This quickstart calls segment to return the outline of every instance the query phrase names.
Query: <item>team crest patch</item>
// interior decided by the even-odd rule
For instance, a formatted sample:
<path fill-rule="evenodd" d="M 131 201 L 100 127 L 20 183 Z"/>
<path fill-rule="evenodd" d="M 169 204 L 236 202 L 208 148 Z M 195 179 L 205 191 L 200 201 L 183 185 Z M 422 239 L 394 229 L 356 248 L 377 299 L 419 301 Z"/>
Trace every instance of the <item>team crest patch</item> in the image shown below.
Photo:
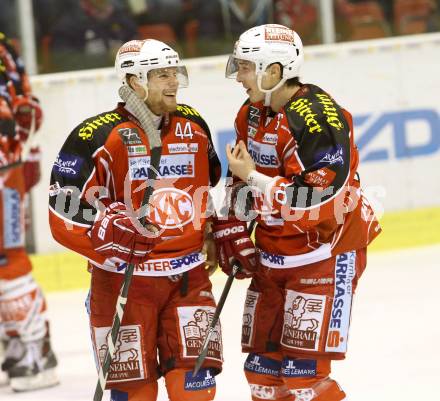
<path fill-rule="evenodd" d="M 319 295 L 302 293 L 290 290 L 287 290 L 286 299 L 284 309 L 284 322 L 281 343 L 285 346 L 289 348 L 317 351 L 319 346 L 319 342 L 325 308 L 326 297 Z"/>
<path fill-rule="evenodd" d="M 259 109 L 253 106 L 250 106 L 249 108 L 248 121 L 248 125 L 253 126 L 251 127 L 258 128 L 259 126 L 261 113 Z"/>
<path fill-rule="evenodd" d="M 142 379 L 145 379 L 147 375 L 142 356 L 142 341 L 140 327 L 139 325 L 130 325 L 128 326 L 121 326 L 115 346 L 115 355 L 110 366 L 107 383 L 112 383 L 123 382 Z M 102 365 L 108 347 L 106 342 L 107 336 L 110 333 L 111 327 L 104 327 L 98 328 L 94 327 L 94 333 L 95 349 L 96 349 L 99 362 Z"/>
<path fill-rule="evenodd" d="M 254 291 L 248 290 L 245 302 L 243 314 L 242 327 L 242 335 L 241 342 L 243 346 L 251 346 L 253 343 L 255 313 L 256 308 L 260 294 Z"/>
<path fill-rule="evenodd" d="M 188 307 L 178 307 L 177 309 L 179 321 L 179 328 L 182 341 L 183 355 L 184 358 L 197 358 L 206 336 L 216 308 L 209 306 L 196 306 L 192 307 Z M 215 327 L 208 346 L 208 353 L 207 358 L 222 361 L 222 349 L 221 328 L 219 322 L 218 322 Z"/>
<path fill-rule="evenodd" d="M 135 128 L 122 128 L 117 130 L 122 140 L 125 145 L 141 145 L 142 143 L 139 133 L 139 131 Z"/>

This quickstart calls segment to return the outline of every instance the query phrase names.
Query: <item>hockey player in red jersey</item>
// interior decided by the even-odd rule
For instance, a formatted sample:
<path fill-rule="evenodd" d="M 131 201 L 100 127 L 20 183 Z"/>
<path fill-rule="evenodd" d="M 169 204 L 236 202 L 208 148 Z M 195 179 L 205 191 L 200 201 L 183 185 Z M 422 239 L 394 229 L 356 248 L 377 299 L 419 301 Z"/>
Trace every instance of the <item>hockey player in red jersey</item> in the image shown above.
<path fill-rule="evenodd" d="M 208 189 L 219 181 L 221 171 L 208 126 L 198 112 L 190 106 L 176 103 L 177 89 L 188 85 L 186 69 L 180 62 L 178 54 L 166 44 L 155 40 L 135 40 L 122 45 L 116 57 L 116 69 L 123 84 L 130 86 L 149 109 L 152 121 L 161 131 L 162 155 L 147 215 L 148 231 L 137 230 L 138 224 L 132 215 L 141 205 L 147 179 L 151 153 L 146 135 L 131 104 L 119 103 L 116 108 L 85 120 L 74 129 L 65 142 L 53 166 L 49 198 L 50 225 L 54 238 L 62 244 L 88 258 L 91 274 L 90 320 L 96 360 L 101 363 L 107 348 L 106 336 L 111 326 L 117 298 L 128 262 L 136 265 L 107 383 L 113 401 L 152 401 L 157 399 L 157 379 L 163 374 L 170 401 L 198 400 L 203 401 L 213 400 L 215 393 L 215 376 L 222 367 L 222 348 L 220 326 L 216 326 L 208 357 L 199 374 L 193 378 L 192 370 L 215 308 L 215 304 L 202 250 L 206 240 Z"/>
<path fill-rule="evenodd" d="M 223 271 L 230 273 L 232 260 L 257 253 L 257 263 L 246 263 L 241 276 L 253 277 L 245 301 L 242 331 L 242 350 L 249 354 L 244 367 L 253 400 L 292 400 L 337 401 L 345 398 L 345 393 L 330 376 L 332 360 L 343 359 L 346 353 L 352 300 L 357 283 L 366 266 L 366 247 L 381 231 L 372 210 L 361 189 L 357 173 L 358 153 L 354 142 L 352 116 L 326 92 L 314 84 L 303 84 L 298 78 L 303 61 L 303 46 L 297 33 L 282 25 L 263 25 L 248 30 L 241 35 L 228 62 L 225 76 L 233 78 L 244 87 L 249 98 L 240 109 L 235 121 L 237 139 L 235 149 L 227 148 L 228 166 L 235 179 L 234 188 L 242 188 L 243 194 L 252 189 L 258 214 L 254 250 L 241 220 L 232 216 L 215 224 L 214 234 L 218 239 L 219 260 Z"/>
<path fill-rule="evenodd" d="M 25 196 L 40 179 L 39 161 L 39 147 L 32 147 L 29 152 L 22 152 L 42 122 L 42 112 L 37 99 L 32 96 L 30 85 L 21 59 L 8 39 L 0 32 L 0 327 L 0 334 L 4 333 L 5 356 L 1 368 L 8 376 L 12 389 L 16 391 L 25 391 L 52 386 L 58 382 L 55 373 L 56 359 L 50 347 L 48 323 L 46 313 L 46 302 L 41 289 L 34 280 L 31 274 L 32 266 L 24 245 L 24 232 Z"/>

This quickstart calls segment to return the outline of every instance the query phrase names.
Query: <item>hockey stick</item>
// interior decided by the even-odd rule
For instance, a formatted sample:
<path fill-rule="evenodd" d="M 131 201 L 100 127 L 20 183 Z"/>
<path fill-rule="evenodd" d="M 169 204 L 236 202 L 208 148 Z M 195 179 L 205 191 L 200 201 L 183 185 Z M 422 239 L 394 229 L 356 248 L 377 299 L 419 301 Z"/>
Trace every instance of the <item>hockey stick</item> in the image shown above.
<path fill-rule="evenodd" d="M 240 271 L 241 267 L 237 260 L 233 265 L 231 274 L 229 275 L 216 308 L 212 319 L 209 326 L 202 346 L 196 361 L 195 367 L 193 371 L 193 378 L 197 375 L 208 353 L 208 346 L 219 318 L 229 292 L 236 275 Z M 252 220 L 248 229 L 250 235 L 253 231 L 256 223 L 256 219 Z"/>
<path fill-rule="evenodd" d="M 161 157 L 162 147 L 160 131 L 152 124 L 151 113 L 145 104 L 134 92 L 130 87 L 124 85 L 119 90 L 119 95 L 130 107 L 140 124 L 148 138 L 151 151 L 150 167 L 148 170 L 148 184 L 145 190 L 142 204 L 142 208 L 148 205 L 151 196 L 154 190 L 154 180 L 156 179 Z M 124 279 L 116 304 L 116 310 L 114 316 L 110 335 L 107 336 L 107 350 L 101 367 L 100 365 L 98 381 L 96 386 L 93 401 L 101 401 L 104 392 L 111 363 L 115 353 L 116 343 L 123 317 L 129 289 L 134 271 L 135 265 L 131 263 L 126 268 Z M 145 226 L 146 218 L 146 213 L 143 213 L 139 221 L 142 226 Z"/>

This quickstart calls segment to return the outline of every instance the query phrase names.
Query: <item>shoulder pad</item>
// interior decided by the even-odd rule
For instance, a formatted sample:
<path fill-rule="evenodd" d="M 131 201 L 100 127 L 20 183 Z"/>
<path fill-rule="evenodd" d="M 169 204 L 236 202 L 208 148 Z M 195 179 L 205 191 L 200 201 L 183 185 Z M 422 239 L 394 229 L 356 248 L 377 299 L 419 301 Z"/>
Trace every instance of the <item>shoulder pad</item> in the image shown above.
<path fill-rule="evenodd" d="M 209 129 L 206 122 L 197 110 L 190 106 L 185 104 L 178 104 L 177 107 L 176 112 L 172 113 L 176 116 L 185 118 L 198 124 L 209 134 Z"/>
<path fill-rule="evenodd" d="M 197 110 L 190 106 L 185 104 L 178 104 L 177 107 L 176 111 L 174 114 L 178 116 L 183 116 L 187 118 L 194 117 L 201 117 L 200 113 Z"/>
<path fill-rule="evenodd" d="M 79 138 L 85 141 L 100 140 L 97 138 L 103 137 L 107 137 L 114 127 L 123 122 L 128 121 L 126 117 L 125 117 L 113 110 L 113 111 L 106 112 L 99 114 L 84 121 L 74 130 L 78 132 L 77 133 Z"/>
<path fill-rule="evenodd" d="M 296 97 L 285 106 L 285 111 L 290 125 L 294 132 L 299 133 L 306 130 L 310 133 L 321 133 L 325 132 L 329 129 L 339 131 L 348 128 L 341 107 L 324 91 L 318 87 L 313 85 L 308 85 L 301 95 Z"/>

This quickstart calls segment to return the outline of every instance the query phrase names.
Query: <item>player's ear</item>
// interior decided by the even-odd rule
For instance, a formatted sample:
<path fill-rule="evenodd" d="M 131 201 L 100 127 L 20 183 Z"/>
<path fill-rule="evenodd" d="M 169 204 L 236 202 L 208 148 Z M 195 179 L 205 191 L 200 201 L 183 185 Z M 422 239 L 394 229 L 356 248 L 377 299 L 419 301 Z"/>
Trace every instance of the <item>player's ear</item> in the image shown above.
<path fill-rule="evenodd" d="M 282 75 L 281 65 L 279 63 L 275 63 L 269 66 L 269 73 L 273 79 L 281 79 Z"/>
<path fill-rule="evenodd" d="M 146 88 L 141 83 L 138 77 L 135 75 L 129 74 L 131 75 L 127 75 L 127 79 L 126 80 L 130 87 L 131 87 L 140 99 L 146 100 L 148 96 L 148 92 Z"/>
<path fill-rule="evenodd" d="M 132 89 L 136 91 L 137 88 L 141 86 L 139 82 L 139 80 L 137 76 L 131 74 L 127 76 L 127 81 L 129 85 Z"/>

